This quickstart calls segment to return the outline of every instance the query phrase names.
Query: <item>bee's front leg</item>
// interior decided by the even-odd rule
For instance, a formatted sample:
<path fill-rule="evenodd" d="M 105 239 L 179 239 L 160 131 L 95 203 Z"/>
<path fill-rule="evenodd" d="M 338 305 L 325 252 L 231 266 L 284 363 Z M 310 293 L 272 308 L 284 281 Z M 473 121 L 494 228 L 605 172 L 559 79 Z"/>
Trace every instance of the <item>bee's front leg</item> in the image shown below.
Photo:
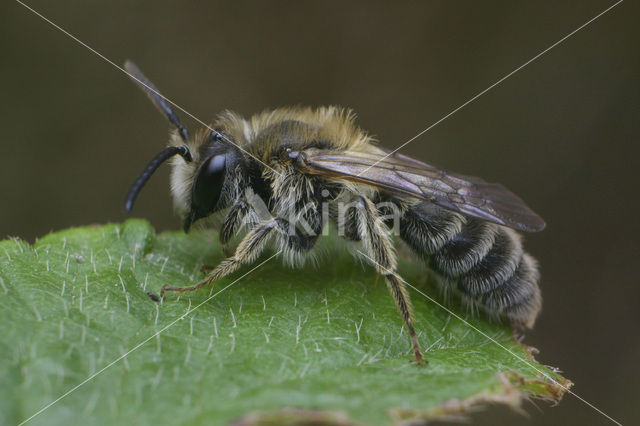
<path fill-rule="evenodd" d="M 238 227 L 242 222 L 243 218 L 251 212 L 251 207 L 244 199 L 240 199 L 232 206 L 224 220 L 219 235 L 220 240 L 223 245 L 223 250 L 228 248 L 228 244 Z"/>
<path fill-rule="evenodd" d="M 205 279 L 194 285 L 190 286 L 180 287 L 168 285 L 164 285 L 161 290 L 159 297 L 152 293 L 147 293 L 153 301 L 160 301 L 164 296 L 165 292 L 176 292 L 181 293 L 195 291 L 214 282 L 227 275 L 235 271 L 244 263 L 252 263 L 262 252 L 266 242 L 272 231 L 278 226 L 278 221 L 275 219 L 255 228 L 246 235 L 240 243 L 233 256 L 227 258 L 214 268 Z"/>

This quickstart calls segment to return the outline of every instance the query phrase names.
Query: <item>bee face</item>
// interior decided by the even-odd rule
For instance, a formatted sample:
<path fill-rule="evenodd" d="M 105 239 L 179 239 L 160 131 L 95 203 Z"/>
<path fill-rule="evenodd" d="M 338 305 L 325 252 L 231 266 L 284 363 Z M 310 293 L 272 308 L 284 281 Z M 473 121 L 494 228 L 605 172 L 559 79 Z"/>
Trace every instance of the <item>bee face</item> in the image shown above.
<path fill-rule="evenodd" d="M 221 134 L 217 131 L 206 130 L 201 132 L 200 143 L 190 145 L 190 152 L 198 153 L 191 163 L 178 158 L 173 162 L 172 189 L 176 209 L 184 218 L 183 227 L 186 233 L 196 220 L 207 217 L 218 211 L 229 207 L 239 181 L 243 173 L 239 166 L 242 161 L 241 152 L 232 144 L 224 140 Z"/>

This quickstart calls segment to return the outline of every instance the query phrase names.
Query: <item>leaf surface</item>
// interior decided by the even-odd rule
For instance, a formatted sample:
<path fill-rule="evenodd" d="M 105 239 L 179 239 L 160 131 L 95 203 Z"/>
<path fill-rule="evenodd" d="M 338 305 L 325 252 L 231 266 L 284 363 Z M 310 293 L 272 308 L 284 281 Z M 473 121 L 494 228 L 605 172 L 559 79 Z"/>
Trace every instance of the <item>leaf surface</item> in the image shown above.
<path fill-rule="evenodd" d="M 65 230 L 48 235 L 32 245 L 19 240 L 0 241 L 0 322 L 4 325 L 0 337 L 0 424 L 15 424 L 24 421 L 78 385 L 83 384 L 30 420 L 29 424 L 215 424 L 263 422 L 269 425 L 314 418 L 322 423 L 388 424 L 415 417 L 429 418 L 466 411 L 473 404 L 500 402 L 517 406 L 523 394 L 558 400 L 570 382 L 533 360 L 527 348 L 515 341 L 509 329 L 478 316 L 467 321 L 505 347 L 500 347 L 415 291 L 411 291 L 420 341 L 429 365 L 414 366 L 408 337 L 382 278 L 377 283 L 374 269 L 360 265 L 344 249 L 342 242 L 327 236 L 322 239 L 317 267 L 290 269 L 274 258 L 250 273 L 252 266 L 220 281 L 213 289 L 176 297 L 170 294 L 162 305 L 152 302 L 144 292 L 157 291 L 163 284 L 188 285 L 202 279 L 201 265 L 216 265 L 223 257 L 216 234 L 202 231 L 187 235 L 177 231 L 156 235 L 147 221 L 129 220 L 124 223 Z M 410 283 L 437 300 L 441 300 L 423 264 L 401 260 L 399 272 Z M 454 304 L 451 309 L 463 317 L 465 312 Z"/>

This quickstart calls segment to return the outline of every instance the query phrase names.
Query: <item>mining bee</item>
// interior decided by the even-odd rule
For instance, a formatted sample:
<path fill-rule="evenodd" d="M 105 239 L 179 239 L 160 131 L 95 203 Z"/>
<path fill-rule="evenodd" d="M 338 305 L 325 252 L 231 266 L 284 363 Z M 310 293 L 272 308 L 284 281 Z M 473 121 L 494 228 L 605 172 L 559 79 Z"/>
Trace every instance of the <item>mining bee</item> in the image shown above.
<path fill-rule="evenodd" d="M 136 66 L 128 61 L 124 68 L 176 128 L 171 132 L 169 145 L 152 160 L 135 182 L 127 195 L 125 209 L 129 211 L 144 184 L 162 163 L 171 158 L 171 191 L 176 211 L 184 218 L 184 230 L 188 231 L 193 223 L 220 213 L 224 216 L 219 231 L 220 240 L 225 246 L 236 233 L 244 236 L 232 255 L 224 260 L 199 283 L 184 287 L 163 285 L 159 297 L 150 293 L 151 298 L 159 302 L 167 292 L 190 292 L 211 284 L 257 258 L 271 239 L 277 243 L 286 259 L 294 263 L 309 253 L 328 223 L 337 224 L 341 237 L 360 243 L 364 260 L 369 263 L 383 276 L 408 330 L 416 362 L 424 361 L 415 331 L 411 302 L 406 288 L 396 271 L 397 261 L 392 237 L 394 228 L 402 240 L 435 271 L 467 302 L 518 327 L 532 327 L 541 306 L 536 260 L 523 251 L 520 235 L 515 231 L 537 232 L 545 227 L 544 221 L 503 185 L 488 183 L 478 178 L 448 172 L 412 158 L 385 150 L 355 124 L 352 112 L 337 107 L 307 108 L 284 108 L 262 112 L 247 120 L 230 111 L 222 113 L 211 127 L 206 127 L 191 137 L 168 103 Z"/>

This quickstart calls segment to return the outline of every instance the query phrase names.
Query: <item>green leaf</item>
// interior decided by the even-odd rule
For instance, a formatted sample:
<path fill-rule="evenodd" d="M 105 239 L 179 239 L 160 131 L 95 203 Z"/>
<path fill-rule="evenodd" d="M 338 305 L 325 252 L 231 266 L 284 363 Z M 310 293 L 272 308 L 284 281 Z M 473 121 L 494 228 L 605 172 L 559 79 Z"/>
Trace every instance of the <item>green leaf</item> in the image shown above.
<path fill-rule="evenodd" d="M 163 284 L 186 285 L 202 279 L 201 265 L 215 265 L 223 256 L 215 234 L 200 231 L 187 236 L 179 232 L 156 234 L 147 222 L 131 219 L 123 224 L 71 229 L 50 234 L 32 245 L 16 239 L 0 241 L 0 320 L 3 326 L 0 338 L 0 424 L 14 424 L 25 420 L 76 386 L 85 383 L 33 418 L 29 424 L 164 424 L 223 424 L 242 418 L 241 424 L 280 424 L 315 419 L 322 423 L 347 424 L 350 420 L 366 424 L 385 424 L 414 417 L 427 418 L 463 412 L 475 404 L 502 402 L 516 407 L 523 395 L 559 400 L 570 382 L 532 359 L 529 348 L 516 342 L 508 328 L 478 317 L 468 321 L 508 349 L 510 353 L 412 290 L 420 341 L 429 364 L 415 366 L 406 332 L 382 279 L 377 282 L 374 270 L 356 263 L 336 238 L 323 238 L 317 268 L 289 269 L 274 258 L 239 280 L 252 266 L 216 284 L 211 294 L 208 289 L 180 296 L 169 295 L 162 305 L 152 302 L 144 292 L 157 291 Z M 401 260 L 400 272 L 408 282 L 437 299 L 424 265 Z M 229 288 L 207 301 L 208 296 L 233 283 Z"/>

